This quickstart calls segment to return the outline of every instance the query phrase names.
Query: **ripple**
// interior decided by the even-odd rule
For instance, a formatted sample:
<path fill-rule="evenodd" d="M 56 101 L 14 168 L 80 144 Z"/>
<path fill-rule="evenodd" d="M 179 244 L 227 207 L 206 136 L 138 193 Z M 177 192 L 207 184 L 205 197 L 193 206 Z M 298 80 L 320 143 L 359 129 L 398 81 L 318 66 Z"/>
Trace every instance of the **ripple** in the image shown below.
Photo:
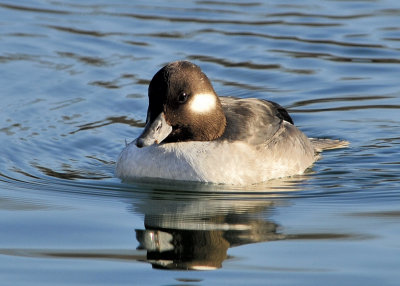
<path fill-rule="evenodd" d="M 325 27 L 329 27 L 342 26 L 338 23 L 329 23 L 307 22 L 302 21 L 300 22 L 290 22 L 282 20 L 255 20 L 251 21 L 245 20 L 218 19 L 208 18 L 203 18 L 197 17 L 193 18 L 185 17 L 181 17 L 163 16 L 155 14 L 151 15 L 149 14 L 127 13 L 108 13 L 111 15 L 121 17 L 126 17 L 133 18 L 141 20 L 156 21 L 170 22 L 183 23 L 189 23 L 208 24 L 219 25 L 226 24 L 242 26 L 263 26 L 276 25 L 299 26 Z M 235 13 L 230 12 L 230 16 Z M 269 18 L 264 16 L 263 18 Z"/>
<path fill-rule="evenodd" d="M 199 30 L 199 33 L 216 33 L 228 36 L 244 36 L 264 38 L 274 40 L 283 40 L 304 43 L 319 44 L 335 46 L 352 47 L 366 48 L 379 49 L 388 48 L 384 45 L 380 44 L 370 44 L 351 42 L 336 41 L 328 39 L 311 39 L 303 38 L 296 36 L 282 36 L 263 33 L 255 32 L 251 31 L 251 32 L 247 31 L 233 32 L 232 31 L 220 30 L 212 28 L 212 29 L 208 28 L 208 29 Z"/>
<path fill-rule="evenodd" d="M 81 56 L 75 53 L 69 52 L 58 52 L 56 53 L 62 57 L 76 59 L 81 62 L 87 64 L 95 66 L 111 66 L 111 64 L 109 61 L 99 57 Z"/>
<path fill-rule="evenodd" d="M 15 249 L 0 249 L 0 254 L 5 255 L 20 257 L 41 258 L 66 259 L 81 259 L 104 260 L 116 260 L 129 262 L 130 261 L 144 261 L 146 258 L 142 251 L 133 250 L 129 249 L 114 249 L 110 250 L 104 249 L 81 249 L 77 250 L 63 249 L 24 249 L 26 248 L 19 249 L 13 248 Z"/>
<path fill-rule="evenodd" d="M 371 96 L 343 97 L 339 97 L 319 98 L 314 98 L 316 99 L 298 101 L 293 104 L 289 107 L 287 108 L 291 109 L 296 107 L 307 106 L 313 104 L 332 102 L 344 102 L 351 101 L 349 102 L 356 101 L 361 101 L 378 100 L 396 98 L 395 95 L 371 95 Z"/>
<path fill-rule="evenodd" d="M 225 67 L 235 67 L 251 69 L 263 69 L 261 70 L 268 69 L 278 69 L 282 66 L 275 64 L 260 64 L 248 62 L 231 62 L 226 59 L 213 57 L 209 56 L 199 55 L 193 55 L 188 57 L 188 59 L 192 60 L 196 60 L 206 62 L 216 63 Z"/>
<path fill-rule="evenodd" d="M 350 215 L 354 216 L 370 218 L 380 218 L 384 219 L 388 218 L 399 219 L 400 217 L 400 211 L 396 210 L 391 211 L 373 212 L 360 212 L 352 214 Z"/>
<path fill-rule="evenodd" d="M 28 6 L 16 5 L 0 3 L 0 7 L 1 7 L 12 10 L 17 10 L 26 12 L 41 13 L 47 13 L 52 14 L 67 15 L 71 13 L 67 11 L 49 9 L 45 8 L 29 7 Z"/>
<path fill-rule="evenodd" d="M 392 64 L 400 64 L 400 59 L 394 58 L 384 58 L 378 57 L 380 58 L 362 57 L 350 57 L 338 56 L 332 55 L 328 53 L 312 53 L 308 52 L 290 51 L 274 49 L 270 52 L 284 53 L 296 58 L 319 58 L 325 60 L 337 62 L 341 62 L 362 63 L 369 63 Z"/>
<path fill-rule="evenodd" d="M 109 81 L 99 80 L 93 81 L 88 84 L 92 85 L 97 86 L 108 89 L 119 89 L 123 87 L 135 84 L 144 85 L 148 86 L 151 80 L 147 79 L 142 79 L 137 77 L 137 75 L 129 74 L 123 74 L 117 78 Z"/>
<path fill-rule="evenodd" d="M 46 27 L 59 31 L 75 34 L 82 35 L 86 35 L 96 37 L 104 37 L 120 35 L 119 36 L 129 35 L 129 34 L 117 32 L 113 32 L 107 33 L 91 30 L 85 30 L 76 28 L 59 26 L 53 25 L 46 25 Z"/>
<path fill-rule="evenodd" d="M 141 128 L 145 126 L 145 125 L 146 124 L 139 120 L 131 119 L 126 116 L 118 116 L 114 117 L 107 117 L 106 119 L 98 121 L 83 124 L 83 125 L 78 126 L 79 129 L 70 132 L 69 134 L 75 134 L 75 133 L 91 129 L 94 129 L 106 126 L 113 124 L 125 124 L 134 127 L 139 127 Z"/>
<path fill-rule="evenodd" d="M 240 2 L 222 1 L 196 1 L 196 3 L 204 5 L 216 5 L 229 6 L 248 7 L 254 7 L 261 6 L 262 4 L 258 2 Z"/>
<path fill-rule="evenodd" d="M 291 69 L 285 68 L 278 64 L 264 64 L 248 62 L 232 62 L 226 59 L 207 56 L 201 55 L 192 55 L 187 57 L 189 58 L 187 59 L 218 64 L 225 67 L 234 68 L 241 68 L 253 70 L 271 70 L 276 69 L 291 73 L 306 74 L 312 74 L 316 71 L 309 69 Z"/>
<path fill-rule="evenodd" d="M 338 107 L 322 108 L 318 108 L 298 109 L 289 109 L 290 112 L 295 113 L 312 113 L 323 112 L 344 111 L 360 110 L 371 109 L 400 109 L 400 105 L 392 105 L 388 104 L 384 105 L 383 104 L 380 104 L 376 105 L 358 105 Z"/>

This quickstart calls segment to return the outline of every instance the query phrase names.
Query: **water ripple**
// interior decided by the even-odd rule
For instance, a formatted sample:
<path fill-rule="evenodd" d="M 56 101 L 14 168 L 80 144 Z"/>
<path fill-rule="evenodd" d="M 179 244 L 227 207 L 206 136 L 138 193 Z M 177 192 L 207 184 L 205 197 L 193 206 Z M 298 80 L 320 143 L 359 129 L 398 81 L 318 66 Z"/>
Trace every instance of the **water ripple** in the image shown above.
<path fill-rule="evenodd" d="M 400 50 L 399 5 L 395 0 L 365 1 L 208 1 L 78 1 L 22 1 L 0 0 L 0 67 L 1 71 L 0 138 L 0 210 L 2 282 L 6 284 L 57 285 L 68 283 L 85 284 L 90 275 L 94 283 L 171 285 L 198 282 L 211 285 L 241 281 L 263 285 L 267 274 L 276 284 L 321 284 L 332 281 L 364 285 L 398 281 L 398 244 L 400 140 L 399 127 L 400 92 L 398 83 Z M 349 148 L 327 152 L 303 175 L 242 187 L 157 180 L 150 182 L 122 182 L 114 176 L 115 161 L 125 144 L 140 133 L 146 117 L 148 84 L 155 72 L 165 63 L 182 59 L 190 60 L 201 66 L 220 95 L 270 99 L 289 109 L 299 127 L 310 137 L 341 138 L 351 142 Z M 144 262 L 158 268 L 177 269 L 228 269 L 211 275 L 194 272 L 153 272 Z"/>
<path fill-rule="evenodd" d="M 9 4 L 0 3 L 0 7 L 12 10 L 17 10 L 32 13 L 45 13 L 54 14 L 67 15 L 71 13 L 67 11 L 49 9 L 45 8 L 30 7 L 26 6 Z"/>
<path fill-rule="evenodd" d="M 372 48 L 374 49 L 387 48 L 385 45 L 379 44 L 369 44 L 354 42 L 335 41 L 327 38 L 325 39 L 311 39 L 303 38 L 296 36 L 285 36 L 275 35 L 250 31 L 236 31 L 234 32 L 225 30 L 221 30 L 213 28 L 209 28 L 205 29 L 197 30 L 197 33 L 214 33 L 221 34 L 227 36 L 243 36 L 260 38 L 264 38 L 274 40 L 281 40 L 298 42 L 302 43 L 321 44 L 337 46 L 349 47 Z"/>

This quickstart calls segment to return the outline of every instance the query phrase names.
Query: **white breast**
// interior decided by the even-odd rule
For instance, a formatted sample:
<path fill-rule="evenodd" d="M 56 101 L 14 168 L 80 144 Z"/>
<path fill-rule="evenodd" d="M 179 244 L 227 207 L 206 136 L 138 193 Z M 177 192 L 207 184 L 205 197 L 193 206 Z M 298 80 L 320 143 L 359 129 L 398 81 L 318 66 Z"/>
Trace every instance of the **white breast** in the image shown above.
<path fill-rule="evenodd" d="M 215 141 L 201 142 L 186 142 L 155 145 L 144 148 L 139 148 L 133 143 L 129 144 L 122 152 L 119 157 L 116 168 L 116 176 L 124 180 L 133 180 L 137 178 L 156 178 L 186 181 L 211 182 L 221 184 L 247 185 L 281 177 L 289 176 L 301 173 L 315 161 L 314 150 L 298 143 L 300 138 L 289 138 L 289 140 L 279 140 L 266 145 L 252 146 L 242 142 Z"/>

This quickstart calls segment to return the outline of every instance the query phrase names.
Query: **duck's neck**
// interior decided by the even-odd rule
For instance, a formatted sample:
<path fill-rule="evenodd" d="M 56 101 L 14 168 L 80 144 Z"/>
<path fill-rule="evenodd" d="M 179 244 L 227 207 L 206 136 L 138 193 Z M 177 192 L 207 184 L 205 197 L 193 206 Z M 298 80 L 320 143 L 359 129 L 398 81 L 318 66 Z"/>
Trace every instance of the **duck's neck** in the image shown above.
<path fill-rule="evenodd" d="M 222 109 L 220 102 L 218 102 L 217 109 L 209 113 L 197 114 L 191 118 L 191 124 L 187 125 L 177 126 L 173 127 L 173 131 L 171 133 L 163 142 L 164 143 L 180 142 L 189 141 L 211 141 L 215 140 L 219 138 L 224 134 L 226 127 L 227 120 L 225 115 Z"/>
<path fill-rule="evenodd" d="M 218 111 L 206 116 L 203 118 L 199 119 L 199 124 L 195 136 L 194 140 L 199 141 L 211 141 L 217 139 L 221 137 L 225 131 L 227 122 L 226 117 L 222 109 L 222 106 L 218 106 Z"/>

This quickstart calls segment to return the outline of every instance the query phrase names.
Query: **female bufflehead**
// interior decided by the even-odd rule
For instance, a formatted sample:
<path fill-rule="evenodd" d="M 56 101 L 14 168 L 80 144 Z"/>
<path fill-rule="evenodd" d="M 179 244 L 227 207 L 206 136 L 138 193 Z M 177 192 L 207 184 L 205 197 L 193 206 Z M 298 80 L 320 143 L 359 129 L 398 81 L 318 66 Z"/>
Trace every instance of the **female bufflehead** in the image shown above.
<path fill-rule="evenodd" d="M 278 104 L 270 101 L 251 98 L 243 99 L 228 97 L 218 97 L 209 80 L 199 67 L 189 61 L 177 61 L 166 65 L 156 73 L 150 83 L 148 91 L 149 102 L 146 125 L 141 135 L 122 150 L 116 165 L 116 176 L 124 180 L 139 180 L 152 178 L 225 184 L 246 185 L 265 181 L 276 178 L 301 174 L 319 158 L 318 153 L 325 149 L 341 148 L 347 145 L 346 141 L 323 139 L 309 139 L 294 125 L 292 119 L 285 109 Z"/>

